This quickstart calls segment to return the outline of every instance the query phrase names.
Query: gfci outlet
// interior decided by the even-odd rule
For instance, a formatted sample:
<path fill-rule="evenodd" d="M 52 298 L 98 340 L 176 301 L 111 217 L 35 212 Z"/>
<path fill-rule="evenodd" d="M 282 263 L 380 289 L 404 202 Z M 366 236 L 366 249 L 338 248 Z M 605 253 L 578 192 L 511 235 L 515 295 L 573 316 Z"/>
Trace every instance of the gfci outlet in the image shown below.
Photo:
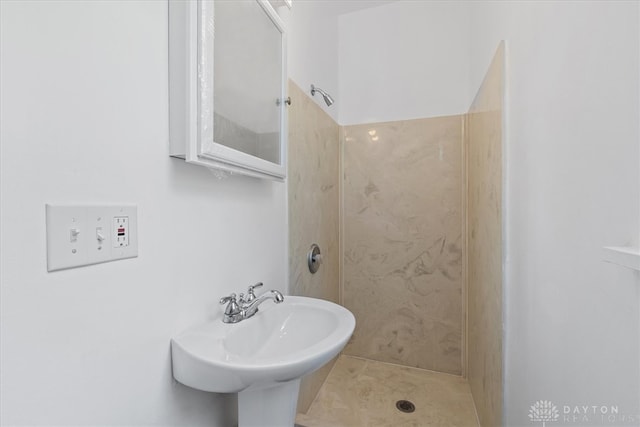
<path fill-rule="evenodd" d="M 137 207 L 128 205 L 80 206 L 60 206 L 47 204 L 46 209 L 47 243 L 47 271 L 53 271 L 128 258 L 137 257 Z"/>
<path fill-rule="evenodd" d="M 113 248 L 119 248 L 129 246 L 129 216 L 118 216 L 113 218 Z"/>

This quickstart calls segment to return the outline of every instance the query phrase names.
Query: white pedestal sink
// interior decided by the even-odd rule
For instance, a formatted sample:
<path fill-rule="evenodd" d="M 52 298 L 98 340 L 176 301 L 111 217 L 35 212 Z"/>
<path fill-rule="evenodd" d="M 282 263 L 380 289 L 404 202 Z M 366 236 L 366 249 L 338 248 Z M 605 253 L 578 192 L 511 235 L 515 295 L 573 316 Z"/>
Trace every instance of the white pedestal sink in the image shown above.
<path fill-rule="evenodd" d="M 223 324 L 221 313 L 212 321 L 190 329 L 173 338 L 171 343 L 173 372 L 174 377 L 184 385 L 204 391 L 224 393 L 238 393 L 239 427 L 257 426 L 290 427 L 294 425 L 299 387 L 301 377 L 318 369 L 338 354 L 346 344 L 353 332 L 355 325 L 355 318 L 347 309 L 331 302 L 313 298 L 286 296 L 284 302 L 276 305 L 270 302 L 263 303 L 255 316 L 235 324 Z"/>

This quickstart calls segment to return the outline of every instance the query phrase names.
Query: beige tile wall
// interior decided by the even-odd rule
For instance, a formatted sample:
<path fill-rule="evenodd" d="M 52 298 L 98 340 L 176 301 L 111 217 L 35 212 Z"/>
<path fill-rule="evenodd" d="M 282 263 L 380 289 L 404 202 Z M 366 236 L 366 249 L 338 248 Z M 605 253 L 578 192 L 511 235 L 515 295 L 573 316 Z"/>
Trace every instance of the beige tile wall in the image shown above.
<path fill-rule="evenodd" d="M 290 294 L 307 296 L 339 302 L 339 265 L 340 261 L 339 244 L 339 181 L 340 171 L 339 128 L 337 123 L 329 116 L 293 82 L 289 80 L 289 95 L 293 103 L 289 107 L 288 176 L 289 219 L 289 254 Z M 312 375 L 305 377 L 302 383 L 298 407 L 300 412 L 305 413 L 332 367 L 331 362 Z M 310 274 L 307 265 L 307 253 L 312 243 L 316 243 L 320 246 L 323 257 L 323 263 L 316 274 Z"/>
<path fill-rule="evenodd" d="M 343 304 L 355 314 L 357 324 L 354 336 L 345 350 L 346 354 L 381 361 L 457 374 L 461 374 L 462 320 L 462 133 L 464 116 L 454 116 L 349 126 L 343 127 L 344 163 L 344 266 Z"/>
<path fill-rule="evenodd" d="M 467 262 L 468 322 L 467 328 L 468 358 L 468 378 L 481 426 L 497 426 L 501 424 L 502 402 L 502 186 L 502 115 L 504 52 L 504 45 L 500 44 L 481 87 L 468 113 L 466 138 L 467 196 L 467 238 L 468 258 Z"/>

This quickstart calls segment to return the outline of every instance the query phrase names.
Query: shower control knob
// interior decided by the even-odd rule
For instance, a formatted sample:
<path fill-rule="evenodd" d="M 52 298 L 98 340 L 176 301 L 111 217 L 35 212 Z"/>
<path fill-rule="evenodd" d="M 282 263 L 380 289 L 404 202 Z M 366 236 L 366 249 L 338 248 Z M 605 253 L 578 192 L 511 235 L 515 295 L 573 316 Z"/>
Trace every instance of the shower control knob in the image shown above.
<path fill-rule="evenodd" d="M 309 271 L 314 275 L 318 270 L 322 261 L 322 257 L 319 246 L 314 243 L 311 247 L 308 253 L 307 259 Z"/>

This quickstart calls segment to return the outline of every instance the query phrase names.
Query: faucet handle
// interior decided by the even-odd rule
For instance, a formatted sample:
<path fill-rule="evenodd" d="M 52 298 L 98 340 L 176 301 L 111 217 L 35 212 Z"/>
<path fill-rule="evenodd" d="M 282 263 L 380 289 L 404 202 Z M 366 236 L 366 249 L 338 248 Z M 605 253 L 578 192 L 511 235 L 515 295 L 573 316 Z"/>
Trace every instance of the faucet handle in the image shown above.
<path fill-rule="evenodd" d="M 237 297 L 235 293 L 233 293 L 228 296 L 221 298 L 219 302 L 222 305 L 231 302 L 231 303 L 235 303 L 236 301 L 236 297 Z"/>
<path fill-rule="evenodd" d="M 235 317 L 241 313 L 241 309 L 236 300 L 236 295 L 237 294 L 233 293 L 226 297 L 221 298 L 219 302 L 222 305 L 228 303 L 227 307 L 226 307 L 224 312 L 225 316 L 225 323 L 234 323 L 240 320 L 235 320 Z M 226 321 L 229 320 L 229 322 Z"/>
<path fill-rule="evenodd" d="M 223 323 L 236 323 L 242 320 L 244 314 L 243 311 L 236 300 L 236 295 L 237 294 L 233 293 L 228 296 L 221 298 L 219 302 L 221 305 L 228 304 L 224 311 Z"/>
<path fill-rule="evenodd" d="M 257 288 L 264 286 L 262 282 L 259 282 L 254 285 L 249 286 L 248 289 L 248 294 L 250 294 L 254 293 L 254 289 Z"/>
<path fill-rule="evenodd" d="M 256 284 L 249 286 L 247 292 L 246 299 L 241 298 L 242 302 L 245 303 L 249 303 L 253 301 L 256 297 L 254 290 L 256 288 L 262 287 L 264 283 L 260 282 L 256 283 Z"/>

